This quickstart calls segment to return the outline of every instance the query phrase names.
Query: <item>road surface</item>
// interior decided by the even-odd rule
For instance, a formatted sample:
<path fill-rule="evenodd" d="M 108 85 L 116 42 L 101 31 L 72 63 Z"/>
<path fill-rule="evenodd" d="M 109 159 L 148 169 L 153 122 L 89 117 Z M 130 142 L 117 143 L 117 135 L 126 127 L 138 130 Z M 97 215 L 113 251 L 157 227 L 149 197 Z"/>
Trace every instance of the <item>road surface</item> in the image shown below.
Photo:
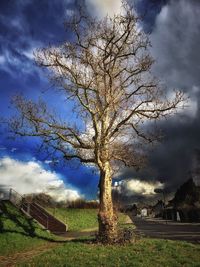
<path fill-rule="evenodd" d="M 129 216 L 132 220 L 136 227 L 136 232 L 137 232 L 144 236 L 155 238 L 178 240 L 186 241 L 196 243 L 200 243 L 200 223 L 185 223 L 169 221 L 166 224 L 166 221 L 152 218 L 145 218 L 135 217 Z"/>

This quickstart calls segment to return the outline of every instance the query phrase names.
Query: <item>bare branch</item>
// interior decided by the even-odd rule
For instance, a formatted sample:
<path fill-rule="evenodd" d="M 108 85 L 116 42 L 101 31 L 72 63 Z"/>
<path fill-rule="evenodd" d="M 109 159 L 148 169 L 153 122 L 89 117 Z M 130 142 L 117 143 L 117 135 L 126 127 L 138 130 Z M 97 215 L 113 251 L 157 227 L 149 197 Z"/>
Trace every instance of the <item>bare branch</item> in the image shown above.
<path fill-rule="evenodd" d="M 163 89 L 151 73 L 151 67 L 154 62 L 148 50 L 150 43 L 148 36 L 139 29 L 138 24 L 139 19 L 126 2 L 123 6 L 123 13 L 112 16 L 108 16 L 101 20 L 91 17 L 81 7 L 77 16 L 73 16 L 71 21 L 66 24 L 67 29 L 72 31 L 71 39 L 56 47 L 52 45 L 45 49 L 39 49 L 36 53 L 36 61 L 38 65 L 49 70 L 50 81 L 59 88 L 75 103 L 77 108 L 76 112 L 83 120 L 86 125 L 84 130 L 67 122 L 59 121 L 55 115 L 48 112 L 45 104 L 41 102 L 37 104 L 19 98 L 15 100 L 15 104 L 20 114 L 20 118 L 12 120 L 12 124 L 15 134 L 23 135 L 40 137 L 53 148 L 62 152 L 66 159 L 78 159 L 82 162 L 94 163 L 101 168 L 106 162 L 121 161 L 125 165 L 135 165 L 136 150 L 130 148 L 132 143 L 137 144 L 140 139 L 149 143 L 156 141 L 156 136 L 149 136 L 148 127 L 143 127 L 141 132 L 140 124 L 161 119 L 173 114 L 178 108 L 183 106 L 184 98 L 183 94 L 177 90 L 173 97 L 166 97 Z M 128 148 L 130 153 L 128 159 L 126 156 Z"/>

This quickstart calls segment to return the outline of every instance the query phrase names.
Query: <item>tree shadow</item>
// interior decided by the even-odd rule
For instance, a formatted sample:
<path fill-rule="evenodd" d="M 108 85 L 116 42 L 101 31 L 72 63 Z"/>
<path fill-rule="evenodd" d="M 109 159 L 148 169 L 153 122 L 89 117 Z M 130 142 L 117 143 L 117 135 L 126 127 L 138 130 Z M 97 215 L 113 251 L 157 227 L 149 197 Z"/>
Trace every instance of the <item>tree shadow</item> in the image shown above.
<path fill-rule="evenodd" d="M 39 239 L 42 239 L 47 241 L 59 243 L 63 243 L 67 241 L 65 240 L 57 240 L 50 237 L 43 236 L 37 233 L 36 230 L 39 229 L 35 223 L 33 218 L 29 218 L 23 214 L 20 210 L 12 210 L 8 208 L 8 201 L 2 201 L 0 204 L 0 208 L 2 212 L 0 214 L 0 233 L 7 233 L 5 232 L 13 233 L 17 233 L 21 235 L 30 237 L 34 238 L 35 237 Z M 15 228 L 20 228 L 23 230 L 6 229 L 4 223 L 5 219 L 9 219 L 15 223 L 17 227 Z M 41 228 L 40 229 L 40 231 L 45 231 L 43 232 L 47 231 Z M 9 204 L 9 205 L 13 205 L 11 204 Z"/>
<path fill-rule="evenodd" d="M 77 243 L 92 244 L 97 244 L 97 239 L 94 237 L 84 237 L 74 239 L 68 240 L 66 240 L 65 243 Z"/>

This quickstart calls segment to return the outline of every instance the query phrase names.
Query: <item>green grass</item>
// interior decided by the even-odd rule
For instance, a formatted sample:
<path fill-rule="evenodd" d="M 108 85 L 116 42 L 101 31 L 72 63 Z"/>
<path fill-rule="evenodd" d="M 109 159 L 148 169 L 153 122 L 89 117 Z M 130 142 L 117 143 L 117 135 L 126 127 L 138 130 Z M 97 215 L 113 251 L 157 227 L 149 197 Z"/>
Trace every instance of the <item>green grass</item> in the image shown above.
<path fill-rule="evenodd" d="M 28 260 L 19 257 L 15 266 L 50 266 L 54 267 L 58 266 L 77 267 L 100 267 L 115 267 L 119 266 L 124 267 L 140 267 L 144 266 L 153 267 L 195 267 L 200 266 L 200 245 L 196 245 L 185 242 L 172 241 L 155 239 L 139 239 L 135 244 L 119 245 L 111 245 L 105 246 L 87 242 L 86 243 L 83 238 L 75 241 L 68 241 L 64 243 L 56 243 L 56 246 L 50 247 L 48 251 L 43 251 L 40 255 L 34 256 Z M 56 240 L 57 238 L 41 228 L 33 221 L 26 218 L 11 205 L 6 203 L 7 212 L 0 216 L 0 229 L 3 231 L 0 234 L 0 255 L 11 255 L 17 252 L 23 252 L 33 250 L 45 244 L 50 244 L 49 240 Z M 70 231 L 80 231 L 86 229 L 94 229 L 97 225 L 97 211 L 92 209 L 56 209 L 56 216 L 68 223 Z M 122 227 L 126 226 L 126 216 L 119 214 L 119 220 Z M 54 211 L 50 209 L 52 213 Z M 31 237 L 31 232 L 33 237 Z"/>
<path fill-rule="evenodd" d="M 98 228 L 98 223 L 97 216 L 98 210 L 96 209 L 76 209 L 56 208 L 48 208 L 47 210 L 50 212 L 59 219 L 68 225 L 69 229 L 67 230 L 72 231 L 80 231 L 86 229 L 91 229 Z M 119 215 L 119 224 L 123 224 L 125 221 L 126 215 L 125 215 L 121 213 Z"/>
<path fill-rule="evenodd" d="M 69 228 L 68 230 L 71 231 L 80 231 L 84 229 L 91 229 L 96 228 L 98 227 L 97 218 L 97 210 L 95 209 L 75 209 L 57 208 L 55 209 L 51 208 L 46 209 L 49 211 L 55 216 L 62 221 L 67 224 Z"/>
<path fill-rule="evenodd" d="M 40 227 L 35 221 L 31 219 L 26 217 L 12 205 L 8 202 L 4 202 L 3 207 L 3 214 L 0 215 L 0 255 L 6 255 L 20 251 L 30 250 L 39 245 L 42 245 L 46 243 L 50 240 L 56 240 L 56 237 Z"/>
<path fill-rule="evenodd" d="M 0 255 L 7 255 L 22 251 L 28 251 L 33 249 L 38 246 L 46 244 L 50 241 L 57 241 L 61 239 L 50 233 L 42 228 L 33 220 L 26 217 L 12 205 L 8 202 L 4 202 L 3 207 L 4 213 L 0 215 Z M 51 213 L 55 213 L 55 215 L 69 226 L 69 231 L 80 231 L 86 229 L 97 229 L 98 225 L 97 220 L 97 210 L 93 209 L 68 209 L 60 208 L 55 210 L 50 208 L 49 210 Z M 120 218 L 122 224 L 124 220 L 124 215 L 121 215 Z"/>
<path fill-rule="evenodd" d="M 194 267 L 200 266 L 200 246 L 182 242 L 154 239 L 141 239 L 134 244 L 130 244 L 122 246 L 117 245 L 115 246 L 106 246 L 94 244 L 88 244 L 81 242 L 70 242 L 66 243 L 62 246 L 52 249 L 52 250 L 34 258 L 25 263 L 18 265 L 19 266 L 51 266 L 55 267 L 59 266 L 76 267 L 76 266 L 81 267 L 87 266 L 88 267 L 97 267 L 101 266 L 110 267 L 115 267 L 119 266 L 124 267 L 135 267 L 139 266 L 158 267 L 177 267 L 188 266 Z"/>

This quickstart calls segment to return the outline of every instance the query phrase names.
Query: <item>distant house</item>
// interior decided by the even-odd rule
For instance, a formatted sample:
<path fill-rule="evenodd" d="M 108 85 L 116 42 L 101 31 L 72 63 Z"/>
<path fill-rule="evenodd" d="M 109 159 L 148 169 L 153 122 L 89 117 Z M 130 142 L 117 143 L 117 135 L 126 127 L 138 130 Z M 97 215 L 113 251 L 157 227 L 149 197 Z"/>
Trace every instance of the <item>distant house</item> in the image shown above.
<path fill-rule="evenodd" d="M 135 204 L 133 204 L 131 211 L 133 216 L 137 216 L 138 210 L 137 205 Z"/>
<path fill-rule="evenodd" d="M 137 205 L 136 204 L 133 204 L 125 206 L 122 210 L 121 208 L 121 211 L 127 213 L 131 213 L 132 216 L 137 216 L 138 210 Z"/>
<path fill-rule="evenodd" d="M 147 217 L 148 215 L 148 208 L 147 207 L 143 207 L 141 210 L 141 217 Z"/>
<path fill-rule="evenodd" d="M 177 221 L 177 210 L 172 206 L 168 206 L 164 209 L 163 216 L 162 214 L 163 219 Z"/>
<path fill-rule="evenodd" d="M 186 208 L 182 207 L 184 208 L 179 208 L 178 213 L 179 211 L 180 216 L 180 220 L 184 222 L 200 222 L 200 208 L 194 207 L 184 207 Z"/>
<path fill-rule="evenodd" d="M 0 200 L 4 199 L 4 193 L 2 192 L 0 192 Z"/>
<path fill-rule="evenodd" d="M 158 201 L 152 208 L 152 216 L 158 218 L 158 217 L 162 217 L 163 216 L 164 208 L 164 202 L 162 200 L 158 200 Z"/>
<path fill-rule="evenodd" d="M 175 196 L 169 203 L 166 208 L 164 214 L 164 218 L 166 219 L 185 222 L 200 222 L 200 187 L 195 184 L 193 180 L 194 179 L 189 179 L 182 185 L 180 187 L 175 194 Z"/>

